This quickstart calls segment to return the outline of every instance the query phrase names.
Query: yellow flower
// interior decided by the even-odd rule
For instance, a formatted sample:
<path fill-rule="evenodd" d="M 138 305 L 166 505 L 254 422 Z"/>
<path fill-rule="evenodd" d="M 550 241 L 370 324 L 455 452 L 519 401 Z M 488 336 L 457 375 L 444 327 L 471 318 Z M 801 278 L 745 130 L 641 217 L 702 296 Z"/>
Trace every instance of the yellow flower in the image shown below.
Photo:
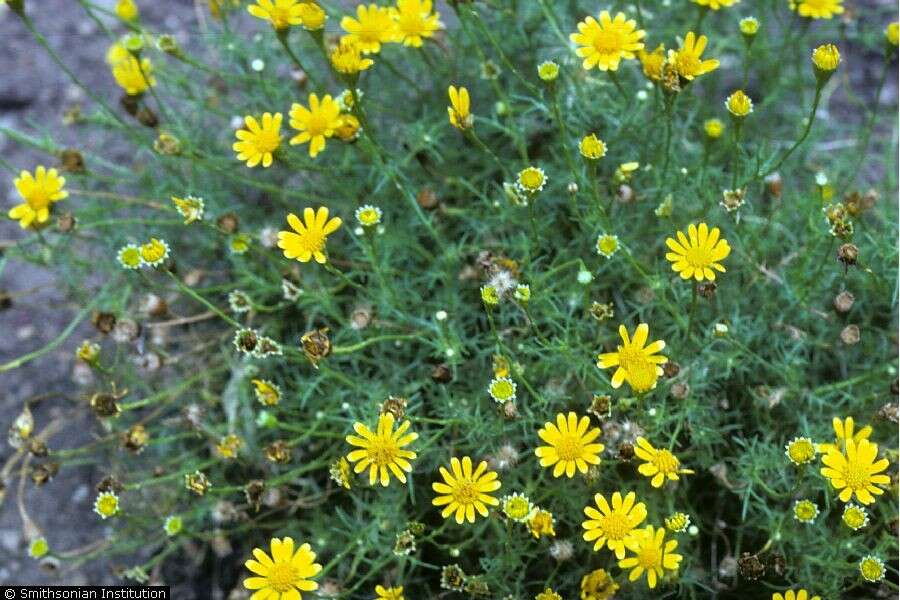
<path fill-rule="evenodd" d="M 575 412 L 569 412 L 567 416 L 559 412 L 556 417 L 556 424 L 548 422 L 538 432 L 538 436 L 549 445 L 537 447 L 534 452 L 543 468 L 554 466 L 553 477 L 560 477 L 564 472 L 569 479 L 574 476 L 576 469 L 583 474 L 588 472 L 588 464 L 595 465 L 601 462 L 599 455 L 606 448 L 600 443 L 591 443 L 602 433 L 598 427 L 590 429 L 590 419 L 586 416 L 578 417 Z"/>
<path fill-rule="evenodd" d="M 692 277 L 698 281 L 708 280 L 713 282 L 716 278 L 716 271 L 723 272 L 727 271 L 720 262 L 730 254 L 731 249 L 726 239 L 720 239 L 720 231 L 716 226 L 710 230 L 707 224 L 701 222 L 698 227 L 694 224 L 689 224 L 687 237 L 682 231 L 675 232 L 678 239 L 666 238 L 666 244 L 672 252 L 667 252 L 665 256 L 672 264 L 672 270 L 678 273 L 682 279 L 688 279 Z"/>
<path fill-rule="evenodd" d="M 704 131 L 708 138 L 712 139 L 716 139 L 720 138 L 724 131 L 725 127 L 724 123 L 721 120 L 713 118 L 714 119 L 709 119 L 704 122 Z"/>
<path fill-rule="evenodd" d="M 885 576 L 885 568 L 883 560 L 873 555 L 867 555 L 859 562 L 859 569 L 862 576 L 866 581 L 873 582 L 881 581 Z"/>
<path fill-rule="evenodd" d="M 626 548 L 635 555 L 618 561 L 619 567 L 623 569 L 631 569 L 629 576 L 629 581 L 636 581 L 646 570 L 648 587 L 652 589 L 656 587 L 658 579 L 662 577 L 666 571 L 677 571 L 683 557 L 679 554 L 674 553 L 678 545 L 676 540 L 665 541 L 665 529 L 650 525 L 635 532 L 625 542 Z"/>
<path fill-rule="evenodd" d="M 389 471 L 402 483 L 406 483 L 406 476 L 404 472 L 411 472 L 412 468 L 410 461 L 416 458 L 416 452 L 402 449 L 417 439 L 419 435 L 413 432 L 405 433 L 411 425 L 410 421 L 405 421 L 394 431 L 395 418 L 391 412 L 379 414 L 376 432 L 372 432 L 366 425 L 357 421 L 353 427 L 358 436 L 349 435 L 345 438 L 348 444 L 360 448 L 347 453 L 347 459 L 355 464 L 354 471 L 360 473 L 369 467 L 369 483 L 373 486 L 378 479 L 383 487 L 387 487 L 390 481 Z"/>
<path fill-rule="evenodd" d="M 397 25 L 392 17 L 392 11 L 388 8 L 373 4 L 367 6 L 358 4 L 356 12 L 357 18 L 346 16 L 341 19 L 340 26 L 348 33 L 342 37 L 341 41 L 347 41 L 358 44 L 360 51 L 366 54 L 380 52 L 381 44 L 396 41 L 398 37 Z"/>
<path fill-rule="evenodd" d="M 171 199 L 175 205 L 176 209 L 185 219 L 184 224 L 186 225 L 203 219 L 204 209 L 205 204 L 203 199 L 189 195 L 183 198 L 172 196 Z"/>
<path fill-rule="evenodd" d="M 616 71 L 622 59 L 635 59 L 635 53 L 645 48 L 642 40 L 645 36 L 645 31 L 637 29 L 636 20 L 630 20 L 620 11 L 613 19 L 608 11 L 602 11 L 599 16 L 599 21 L 590 15 L 576 25 L 579 32 L 570 34 L 570 40 L 577 45 L 576 54 L 583 59 L 583 69 L 589 70 L 595 67 L 604 71 Z"/>
<path fill-rule="evenodd" d="M 488 393 L 498 403 L 502 404 L 516 399 L 517 386 L 513 380 L 507 377 L 499 377 L 492 380 L 488 387 Z"/>
<path fill-rule="evenodd" d="M 101 348 L 99 344 L 90 342 L 89 340 L 84 340 L 79 346 L 76 351 L 76 357 L 81 360 L 89 364 L 96 362 L 100 355 Z"/>
<path fill-rule="evenodd" d="M 619 165 L 614 173 L 614 180 L 618 183 L 623 183 L 629 181 L 634 173 L 640 166 L 638 162 L 630 161 Z"/>
<path fill-rule="evenodd" d="M 221 438 L 216 446 L 216 450 L 220 457 L 226 459 L 233 459 L 237 457 L 240 449 L 243 445 L 243 441 L 235 434 L 230 434 Z"/>
<path fill-rule="evenodd" d="M 183 525 L 183 519 L 177 515 L 173 515 L 166 518 L 163 525 L 163 528 L 167 536 L 171 537 L 176 535 L 182 531 Z"/>
<path fill-rule="evenodd" d="M 491 307 L 498 305 L 500 301 L 500 296 L 496 288 L 491 285 L 486 285 L 481 288 L 480 292 L 482 301 L 486 306 Z"/>
<path fill-rule="evenodd" d="M 360 72 L 367 69 L 374 64 L 373 60 L 362 56 L 359 44 L 355 42 L 342 40 L 338 46 L 333 50 L 330 56 L 330 60 L 334 69 L 339 73 L 349 76 L 355 76 Z"/>
<path fill-rule="evenodd" d="M 391 12 L 396 24 L 396 29 L 399 40 L 406 46 L 421 47 L 424 38 L 432 38 L 436 32 L 444 27 L 437 12 L 432 12 L 432 0 L 397 0 L 397 7 Z"/>
<path fill-rule="evenodd" d="M 707 7 L 715 11 L 716 11 L 723 7 L 728 7 L 732 6 L 741 0 L 692 0 L 700 6 Z"/>
<path fill-rule="evenodd" d="M 288 214 L 287 221 L 293 231 L 279 231 L 278 236 L 278 247 L 282 249 L 285 257 L 291 259 L 296 259 L 301 262 L 309 262 L 313 257 L 319 264 L 324 264 L 328 261 L 325 252 L 325 247 L 328 236 L 340 227 L 342 221 L 338 216 L 328 220 L 329 210 L 325 207 L 320 207 L 316 212 L 312 208 L 306 207 L 303 214 L 304 218 L 303 222 L 293 213 Z"/>
<path fill-rule="evenodd" d="M 532 194 L 539 192 L 545 187 L 547 180 L 545 173 L 541 168 L 531 166 L 524 169 L 518 173 L 516 184 L 520 191 Z"/>
<path fill-rule="evenodd" d="M 31 541 L 28 552 L 29 556 L 36 559 L 39 559 L 48 554 L 50 550 L 47 540 L 42 536 Z"/>
<path fill-rule="evenodd" d="M 520 522 L 526 522 L 533 509 L 533 505 L 527 497 L 517 492 L 511 495 L 503 497 L 501 501 L 501 507 L 504 514 L 513 521 Z"/>
<path fill-rule="evenodd" d="M 845 11 L 842 5 L 843 0 L 791 0 L 792 6 L 800 16 L 815 19 L 830 19 L 837 14 L 841 14 Z"/>
<path fill-rule="evenodd" d="M 725 102 L 725 105 L 727 109 L 734 117 L 743 118 L 753 112 L 753 103 L 749 96 L 742 90 L 738 90 L 729 95 Z"/>
<path fill-rule="evenodd" d="M 606 156 L 607 148 L 606 144 L 593 133 L 592 133 L 582 138 L 579 144 L 579 151 L 584 158 L 591 160 L 598 160 Z"/>
<path fill-rule="evenodd" d="M 559 66 L 556 62 L 549 60 L 541 63 L 538 67 L 538 75 L 541 80 L 548 83 L 557 80 L 559 73 Z"/>
<path fill-rule="evenodd" d="M 841 58 L 838 48 L 832 44 L 826 44 L 816 47 L 812 54 L 812 61 L 815 69 L 820 72 L 829 73 L 835 71 L 840 63 Z"/>
<path fill-rule="evenodd" d="M 243 584 L 246 589 L 256 590 L 250 600 L 285 599 L 302 600 L 302 593 L 317 590 L 319 584 L 311 580 L 322 570 L 322 565 L 315 563 L 316 555 L 307 542 L 295 551 L 293 538 L 287 537 L 282 539 L 272 538 L 270 544 L 271 556 L 260 548 L 254 548 L 252 554 L 256 558 L 245 561 L 245 567 L 255 575 L 244 579 Z"/>
<path fill-rule="evenodd" d="M 104 520 L 119 513 L 120 508 L 118 495 L 113 492 L 100 492 L 95 500 L 94 507 L 94 511 Z"/>
<path fill-rule="evenodd" d="M 783 595 L 777 591 L 772 594 L 772 600 L 821 600 L 819 596 L 808 596 L 809 592 L 805 589 L 801 589 L 796 591 L 792 590 L 787 590 Z"/>
<path fill-rule="evenodd" d="M 129 95 L 134 96 L 141 95 L 151 87 L 156 85 L 156 81 L 153 75 L 153 66 L 149 58 L 143 58 L 139 61 L 135 56 L 129 54 L 126 58 L 119 59 L 112 66 L 112 74 L 117 84 Z"/>
<path fill-rule="evenodd" d="M 892 22 L 886 27 L 885 32 L 885 37 L 888 43 L 893 46 L 897 47 L 900 40 L 900 24 L 897 22 Z"/>
<path fill-rule="evenodd" d="M 248 5 L 247 10 L 253 16 L 266 21 L 270 23 L 274 29 L 279 30 L 285 29 L 292 25 L 301 25 L 303 21 L 302 7 L 307 3 L 300 0 L 256 0 L 256 4 Z"/>
<path fill-rule="evenodd" d="M 759 28 L 759 22 L 756 18 L 752 17 L 747 17 L 742 19 L 739 23 L 739 28 L 742 34 L 743 35 L 749 37 L 755 36 L 758 32 Z"/>
<path fill-rule="evenodd" d="M 326 95 L 320 100 L 316 94 L 309 94 L 309 108 L 297 103 L 293 104 L 290 111 L 290 126 L 300 132 L 289 140 L 290 146 L 309 142 L 309 156 L 314 158 L 325 148 L 326 140 L 334 135 L 336 129 L 341 126 L 340 107 L 330 95 Z"/>
<path fill-rule="evenodd" d="M 624 325 L 620 325 L 619 334 L 624 344 L 617 346 L 616 352 L 599 354 L 597 366 L 602 369 L 617 367 L 611 381 L 613 388 L 617 389 L 626 381 L 635 393 L 644 393 L 654 388 L 658 378 L 662 373 L 661 365 L 667 362 L 667 357 L 657 354 L 665 348 L 665 341 L 657 340 L 645 347 L 649 332 L 648 324 L 642 323 L 635 330 L 634 337 L 630 339 L 628 332 Z"/>
<path fill-rule="evenodd" d="M 329 474 L 332 480 L 345 489 L 351 489 L 351 467 L 349 462 L 346 457 L 342 457 L 330 466 L 329 470 Z"/>
<path fill-rule="evenodd" d="M 371 205 L 364 205 L 356 209 L 355 216 L 360 225 L 367 227 L 372 227 L 380 223 L 382 218 L 382 210 L 378 207 Z"/>
<path fill-rule="evenodd" d="M 869 520 L 868 514 L 865 508 L 855 504 L 851 503 L 846 505 L 842 515 L 842 519 L 843 523 L 855 531 L 864 527 L 868 524 Z"/>
<path fill-rule="evenodd" d="M 273 159 L 273 154 L 279 147 L 282 140 L 280 130 L 283 118 L 281 113 L 272 114 L 267 112 L 262 115 L 261 123 L 253 116 L 246 116 L 244 120 L 246 128 L 237 130 L 235 135 L 238 141 L 233 144 L 233 149 L 236 153 L 237 159 L 246 162 L 248 167 L 255 167 L 261 163 L 264 168 L 271 166 Z"/>
<path fill-rule="evenodd" d="M 117 256 L 117 260 L 124 269 L 134 270 L 141 268 L 144 264 L 139 247 L 135 244 L 128 244 L 119 249 Z"/>
<path fill-rule="evenodd" d="M 273 406 L 279 404 L 281 393 L 279 386 L 268 380 L 254 379 L 250 381 L 254 387 L 254 392 L 257 400 L 262 404 L 266 406 Z"/>
<path fill-rule="evenodd" d="M 249 250 L 251 242 L 251 238 L 249 234 L 245 233 L 238 233 L 231 237 L 229 243 L 231 252 L 238 255 L 246 253 Z"/>
<path fill-rule="evenodd" d="M 141 258 L 145 264 L 155 267 L 162 265 L 169 256 L 169 247 L 166 241 L 152 237 L 148 242 L 140 246 L 140 250 Z"/>
<path fill-rule="evenodd" d="M 56 168 L 46 169 L 43 165 L 38 165 L 33 174 L 23 169 L 13 183 L 18 193 L 24 202 L 11 208 L 7 213 L 9 218 L 19 221 L 20 227 L 24 229 L 35 224 L 43 224 L 49 220 L 51 204 L 66 198 L 69 194 L 64 188 L 66 179 L 60 176 Z"/>
<path fill-rule="evenodd" d="M 118 17 L 123 20 L 129 22 L 137 20 L 139 16 L 139 10 L 134 0 L 118 0 L 115 6 L 115 12 Z"/>
<path fill-rule="evenodd" d="M 451 106 L 448 107 L 448 114 L 450 123 L 459 130 L 465 130 L 472 127 L 474 119 L 470 111 L 470 101 L 468 89 L 464 87 L 457 87 L 450 85 L 448 91 Z"/>
<path fill-rule="evenodd" d="M 677 512 L 664 519 L 664 524 L 668 530 L 674 533 L 678 533 L 686 531 L 690 525 L 691 521 L 690 517 L 687 513 Z"/>
<path fill-rule="evenodd" d="M 634 448 L 636 456 L 645 462 L 638 469 L 639 473 L 651 479 L 651 485 L 656 488 L 662 487 L 666 480 L 675 481 L 679 480 L 679 475 L 695 474 L 693 470 L 681 468 L 679 459 L 668 449 L 660 448 L 654 448 L 644 437 L 638 437 Z"/>
<path fill-rule="evenodd" d="M 625 558 L 625 542 L 632 533 L 634 529 L 646 519 L 647 511 L 644 502 L 636 502 L 636 496 L 634 492 L 629 492 L 623 500 L 621 493 L 617 491 L 611 496 L 611 506 L 602 494 L 595 494 L 594 500 L 598 510 L 591 506 L 584 507 L 584 514 L 589 518 L 581 524 L 586 531 L 582 534 L 585 541 L 594 542 L 593 550 L 599 551 L 606 547 L 615 554 L 618 559 Z"/>
<path fill-rule="evenodd" d="M 789 458 L 791 462 L 797 465 L 805 464 L 814 460 L 817 452 L 816 448 L 812 441 L 806 437 L 796 437 L 785 446 L 785 455 Z"/>
<path fill-rule="evenodd" d="M 662 78 L 663 67 L 666 61 L 666 52 L 663 44 L 660 44 L 657 48 L 649 52 L 642 48 L 638 53 L 638 58 L 642 65 L 642 69 L 645 76 L 652 81 L 658 81 Z"/>
<path fill-rule="evenodd" d="M 313 0 L 301 1 L 299 9 L 303 27 L 308 31 L 317 31 L 323 29 L 327 16 L 326 11 Z"/>
<path fill-rule="evenodd" d="M 616 235 L 608 234 L 600 234 L 596 241 L 596 249 L 598 254 L 606 258 L 610 258 L 618 250 L 620 245 L 618 237 Z"/>
<path fill-rule="evenodd" d="M 834 444 L 819 444 L 817 450 L 822 453 L 828 452 L 830 448 L 834 447 L 840 452 L 845 448 L 845 444 L 848 439 L 858 443 L 864 439 L 869 439 L 872 432 L 872 427 L 868 425 L 862 427 L 859 431 L 855 431 L 855 422 L 853 417 L 849 416 L 842 420 L 838 417 L 833 417 L 832 424 L 836 438 Z"/>
<path fill-rule="evenodd" d="M 608 572 L 601 568 L 593 571 L 583 576 L 580 585 L 581 589 L 580 600 L 608 600 L 614 597 L 620 586 L 615 582 Z"/>
<path fill-rule="evenodd" d="M 839 499 L 847 503 L 854 495 L 859 502 L 865 505 L 872 504 L 875 500 L 874 495 L 883 494 L 883 490 L 877 486 L 890 484 L 890 476 L 880 473 L 888 468 L 889 462 L 885 457 L 877 461 L 878 446 L 865 438 L 857 442 L 851 439 L 846 439 L 844 453 L 834 446 L 829 447 L 822 459 L 824 466 L 820 471 L 836 490 L 840 490 Z"/>
<path fill-rule="evenodd" d="M 563 600 L 562 596 L 554 591 L 548 587 L 542 592 L 536 595 L 534 600 Z"/>
<path fill-rule="evenodd" d="M 501 483 L 497 478 L 497 472 L 487 471 L 488 463 L 482 460 L 474 471 L 471 458 L 465 455 L 461 461 L 453 456 L 450 463 L 452 473 L 442 466 L 439 470 L 444 482 L 433 482 L 432 489 L 439 494 L 431 501 L 434 506 L 444 506 L 441 515 L 444 519 L 455 513 L 455 519 L 458 524 L 462 524 L 464 520 L 474 524 L 476 511 L 483 517 L 488 516 L 487 505 L 496 506 L 500 501 L 489 494 L 501 488 Z"/>
<path fill-rule="evenodd" d="M 403 591 L 403 586 L 387 588 L 380 585 L 376 585 L 375 592 L 377 596 L 376 600 L 404 600 Z"/>
<path fill-rule="evenodd" d="M 697 37 L 693 31 L 687 33 L 681 47 L 677 50 L 669 50 L 668 59 L 680 77 L 689 81 L 696 77 L 710 72 L 718 68 L 720 62 L 715 59 L 702 60 L 701 57 L 708 43 L 707 37 L 703 35 Z"/>
<path fill-rule="evenodd" d="M 341 114 L 338 127 L 335 130 L 334 135 L 341 140 L 347 142 L 351 142 L 357 139 L 360 133 L 360 122 L 353 114 Z"/>
<path fill-rule="evenodd" d="M 793 513 L 794 519 L 802 523 L 812 523 L 819 514 L 819 508 L 815 503 L 807 499 L 803 499 L 795 501 L 793 508 Z"/>
<path fill-rule="evenodd" d="M 538 540 L 541 536 L 555 537 L 555 528 L 554 530 L 555 519 L 550 511 L 542 509 L 535 509 L 528 519 L 528 527 L 533 537 Z"/>

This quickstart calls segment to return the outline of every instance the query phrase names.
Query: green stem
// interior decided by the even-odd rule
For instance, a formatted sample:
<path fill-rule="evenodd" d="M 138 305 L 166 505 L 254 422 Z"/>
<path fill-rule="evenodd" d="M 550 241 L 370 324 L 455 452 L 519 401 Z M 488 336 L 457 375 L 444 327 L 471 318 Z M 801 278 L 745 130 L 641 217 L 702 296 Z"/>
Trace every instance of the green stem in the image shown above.
<path fill-rule="evenodd" d="M 817 83 L 815 96 L 811 111 L 808 120 L 803 132 L 796 142 L 792 145 L 775 165 L 761 174 L 757 174 L 757 178 L 761 177 L 765 177 L 778 170 L 787 159 L 807 138 L 810 132 L 816 116 L 818 107 L 821 99 L 822 85 Z"/>
<path fill-rule="evenodd" d="M 874 126 L 879 112 L 879 102 L 883 88 L 885 84 L 888 73 L 890 70 L 891 61 L 886 58 L 884 62 L 884 67 L 874 95 L 871 112 L 860 143 L 856 146 L 856 163 L 850 175 L 846 180 L 838 197 L 843 197 L 847 190 L 856 180 L 863 162 L 865 160 Z"/>

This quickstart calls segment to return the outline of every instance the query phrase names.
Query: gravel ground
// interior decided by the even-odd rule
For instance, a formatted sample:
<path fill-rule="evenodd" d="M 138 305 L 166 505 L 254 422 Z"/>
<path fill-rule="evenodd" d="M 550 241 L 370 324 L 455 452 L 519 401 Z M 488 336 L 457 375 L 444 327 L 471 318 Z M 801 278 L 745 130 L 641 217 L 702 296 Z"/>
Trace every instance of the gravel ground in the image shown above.
<path fill-rule="evenodd" d="M 65 108 L 84 100 L 83 95 L 40 49 L 16 17 L 0 5 L 0 126 L 15 128 L 47 128 L 58 141 L 75 143 L 74 132 L 62 126 L 60 117 Z M 0 310 L 0 364 L 49 343 L 69 322 L 77 310 L 55 289 L 53 275 L 33 265 L 11 261 L 0 274 L 0 293 L 13 293 L 12 307 Z M 22 506 L 55 550 L 65 552 L 103 540 L 105 528 L 92 511 L 95 485 L 104 474 L 92 468 L 67 469 L 39 491 L 27 484 Z M 109 42 L 96 22 L 88 18 L 76 0 L 41 0 L 39 10 L 31 10 L 37 27 L 84 82 L 116 104 L 118 95 L 103 59 Z M 22 517 L 17 502 L 17 477 L 7 481 L 7 495 L 0 507 L 0 584 L 116 584 L 110 563 L 94 562 L 81 567 L 50 571 L 27 557 Z M 62 346 L 21 368 L 0 375 L 0 422 L 5 428 L 19 413 L 24 402 L 52 393 L 70 394 L 79 386 L 73 381 L 72 358 L 74 348 L 82 337 L 75 333 Z M 189 0 L 159 0 L 141 3 L 143 21 L 185 40 L 196 22 L 194 3 Z M 66 426 L 49 441 L 54 449 L 74 447 L 91 438 L 92 419 L 82 409 L 80 418 L 66 420 Z M 18 168 L 49 159 L 0 136 L 0 158 Z M 852 57 L 859 69 L 851 70 L 861 96 L 872 97 L 871 80 L 876 76 L 878 57 Z M 59 415 L 66 416 L 71 405 L 55 397 L 32 406 L 38 430 Z M 0 181 L 0 206 L 4 210 L 13 203 L 15 189 L 5 172 Z M 16 224 L 0 217 L 0 245 L 23 236 Z M 897 96 L 896 81 L 889 81 L 881 102 L 893 102 Z M 0 451 L 0 462 L 5 462 L 13 452 L 5 443 Z M 869 0 L 861 5 L 887 5 L 893 0 Z M 97 5 L 111 7 L 115 0 L 93 0 Z M 178 597 L 187 599 L 195 594 L 185 589 Z M 89 146 L 98 140 L 77 140 L 81 146 Z M 112 20 L 108 22 L 115 31 L 125 31 Z M 840 112 L 840 102 L 832 104 L 831 111 Z M 891 126 L 884 118 L 885 137 Z M 90 326 L 83 323 L 80 328 L 87 333 Z"/>

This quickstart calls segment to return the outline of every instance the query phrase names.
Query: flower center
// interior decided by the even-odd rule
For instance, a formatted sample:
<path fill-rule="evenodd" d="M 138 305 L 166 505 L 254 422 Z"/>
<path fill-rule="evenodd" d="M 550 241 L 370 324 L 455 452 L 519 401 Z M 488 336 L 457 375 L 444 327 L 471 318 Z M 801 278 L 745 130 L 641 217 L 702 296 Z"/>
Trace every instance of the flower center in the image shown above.
<path fill-rule="evenodd" d="M 305 233 L 301 235 L 301 244 L 307 251 L 314 252 L 322 251 L 325 245 L 325 236 L 318 230 L 308 229 Z"/>
<path fill-rule="evenodd" d="M 595 49 L 601 54 L 615 54 L 619 52 L 623 45 L 620 33 L 616 30 L 602 30 L 594 37 L 593 44 Z"/>
<path fill-rule="evenodd" d="M 687 250 L 685 257 L 686 261 L 694 268 L 703 268 L 709 266 L 710 262 L 708 253 L 706 249 L 702 247 L 690 246 Z"/>
<path fill-rule="evenodd" d="M 844 478 L 850 488 L 856 490 L 865 488 L 868 483 L 868 478 L 864 470 L 859 467 L 856 463 L 849 461 L 844 474 Z"/>
<path fill-rule="evenodd" d="M 405 13 L 401 13 L 398 23 L 399 29 L 404 33 L 408 35 L 417 35 L 425 31 L 425 21 L 420 14 L 413 12 L 414 13 L 407 12 Z"/>
<path fill-rule="evenodd" d="M 583 452 L 583 447 L 580 438 L 571 432 L 570 434 L 561 436 L 556 445 L 557 454 L 562 461 L 573 461 L 582 456 Z"/>
<path fill-rule="evenodd" d="M 656 365 L 647 360 L 645 353 L 640 349 L 634 346 L 618 346 L 619 359 L 621 367 L 626 371 L 629 384 L 636 392 L 641 393 L 652 389 L 657 379 L 657 374 Z"/>
<path fill-rule="evenodd" d="M 601 528 L 608 538 L 615 540 L 621 540 L 625 538 L 631 530 L 630 523 L 625 515 L 618 513 L 613 513 L 601 519 Z"/>
<path fill-rule="evenodd" d="M 280 563 L 275 563 L 271 568 L 268 574 L 267 578 L 270 588 L 278 592 L 284 593 L 289 592 L 294 588 L 294 585 L 299 578 L 297 572 L 290 562 L 284 562 Z"/>
<path fill-rule="evenodd" d="M 641 549 L 637 556 L 638 562 L 645 570 L 656 569 L 660 567 L 662 560 L 661 549 L 651 543 L 641 548 Z"/>
<path fill-rule="evenodd" d="M 474 483 L 470 480 L 459 480 L 456 485 L 453 491 L 453 497 L 456 502 L 462 505 L 468 505 L 474 503 L 478 496 L 478 491 Z"/>
<path fill-rule="evenodd" d="M 666 449 L 659 449 L 656 454 L 652 462 L 662 473 L 673 473 L 677 471 L 679 466 L 679 461 L 671 452 Z"/>
<path fill-rule="evenodd" d="M 380 467 L 389 465 L 396 461 L 398 448 L 394 444 L 387 440 L 378 439 L 372 442 L 368 449 L 368 456 L 374 463 Z"/>

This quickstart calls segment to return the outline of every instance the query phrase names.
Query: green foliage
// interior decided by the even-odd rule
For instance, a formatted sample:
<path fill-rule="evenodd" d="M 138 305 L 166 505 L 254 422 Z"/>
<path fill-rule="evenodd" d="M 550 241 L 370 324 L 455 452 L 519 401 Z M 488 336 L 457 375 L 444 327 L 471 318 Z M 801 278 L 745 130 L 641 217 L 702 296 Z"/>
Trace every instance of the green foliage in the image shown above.
<path fill-rule="evenodd" d="M 83 448 L 50 451 L 50 461 L 100 464 L 124 486 L 108 555 L 132 555 L 143 569 L 201 550 L 211 564 L 224 538 L 232 547 L 220 586 L 239 586 L 251 548 L 288 535 L 312 545 L 325 569 L 317 581 L 336 585 L 341 598 L 369 598 L 376 584 L 404 585 L 407 598 L 437 597 L 443 566 L 454 563 L 489 586 L 491 598 L 529 598 L 549 587 L 575 599 L 583 574 L 604 567 L 621 584 L 620 598 L 762 598 L 796 585 L 828 598 L 873 597 L 877 585 L 861 581 L 856 563 L 867 553 L 891 560 L 886 586 L 896 591 L 896 484 L 870 508 L 870 525 L 853 533 L 839 520 L 843 506 L 815 463 L 795 468 L 783 448 L 796 435 L 831 442 L 833 415 L 873 424 L 872 438 L 896 468 L 897 426 L 875 414 L 895 400 L 897 256 L 895 106 L 881 106 L 858 72 L 867 61 L 880 81 L 895 65 L 884 53 L 885 10 L 869 9 L 850 22 L 800 19 L 783 0 L 748 2 L 707 14 L 701 23 L 719 67 L 671 96 L 644 78 L 639 61 L 623 61 L 615 77 L 582 68 L 567 39 L 578 21 L 602 8 L 587 3 L 505 0 L 440 7 L 447 30 L 418 49 L 388 43 L 358 82 L 367 127 L 353 144 L 332 138 L 317 159 L 287 142 L 289 107 L 312 93 L 338 95 L 348 86 L 330 70 L 316 36 L 292 27 L 286 42 L 311 75 L 303 85 L 288 76 L 293 61 L 266 24 L 237 9 L 196 35 L 176 56 L 160 53 L 139 21 L 158 84 L 138 101 L 160 120 L 154 131 L 118 107 L 94 103 L 72 127 L 129 150 L 127 161 L 105 154 L 103 144 L 81 149 L 87 171 L 66 174 L 70 198 L 53 206 L 54 219 L 69 211 L 78 221 L 71 232 L 52 226 L 24 237 L 8 255 L 52 267 L 82 306 L 143 325 L 139 339 L 121 342 L 96 334 L 103 348 L 87 394 L 127 389 L 118 417 L 98 419 L 97 441 Z M 674 536 L 684 557 L 679 573 L 648 593 L 645 580 L 630 584 L 609 550 L 595 552 L 581 537 L 584 506 L 616 490 L 636 492 L 654 526 L 676 510 L 689 514 L 696 530 Z M 430 485 L 453 455 L 497 464 L 505 445 L 514 448 L 518 459 L 499 471 L 503 495 L 519 491 L 556 516 L 555 539 L 571 541 L 575 555 L 560 563 L 548 553 L 554 538 L 537 538 L 496 511 L 472 525 L 441 519 Z M 374 429 L 381 404 L 390 396 L 406 398 L 418 455 L 408 485 L 370 486 L 361 474 L 347 491 L 330 479 L 328 467 L 351 449 L 344 440 L 357 420 Z M 557 479 L 534 458 L 538 429 L 561 412 L 587 414 L 594 394 L 612 395 L 611 415 L 599 421 L 607 449 L 597 473 Z M 640 398 L 610 387 L 611 371 L 596 368 L 597 353 L 616 350 L 618 324 L 646 323 L 680 369 Z M 710 300 L 670 270 L 665 239 L 701 220 L 719 228 L 733 249 Z M 323 205 L 345 222 L 326 242 L 330 268 L 287 260 L 270 241 L 289 213 Z M 272 168 L 248 168 L 234 158 L 232 117 L 283 112 L 283 141 Z M 613 2 L 647 29 L 647 47 L 673 46 L 698 20 L 698 8 L 686 0 L 661 3 Z M 636 431 L 696 472 L 655 490 L 627 454 Z M 852 237 L 835 239 L 822 208 L 872 184 L 881 199 L 854 220 Z M 126 271 L 115 261 L 118 248 L 154 237 L 168 241 L 172 257 L 163 268 Z M 811 128 L 806 126 L 818 90 L 809 57 L 814 46 L 835 42 L 845 60 L 824 88 Z M 487 311 L 478 292 L 497 272 L 531 287 L 531 302 L 504 301 Z M 528 165 L 543 168 L 549 183 L 526 207 L 511 202 L 503 187 Z M 498 406 L 486 392 L 497 355 L 509 359 L 518 389 L 514 410 Z M 256 360 L 235 351 L 236 327 L 250 327 L 284 345 L 284 355 Z M 467 86 L 475 119 L 473 136 L 447 123 L 447 87 Z M 737 141 L 723 99 L 743 86 L 756 104 Z M 314 368 L 299 347 L 302 334 L 327 327 L 333 351 Z M 186 226 L 168 198 L 192 194 L 205 200 L 204 220 Z M 52 131 L 5 132 L 20 142 L 59 157 Z M 263 408 L 253 395 L 253 378 L 273 380 L 283 392 L 280 405 Z M 591 132 L 606 142 L 609 151 L 595 166 L 581 158 L 577 141 Z M 741 576 L 734 563 L 744 552 L 758 555 L 772 566 L 758 581 Z M 395 539 L 413 521 L 426 525 L 408 557 L 393 554 Z M 140 422 L 151 436 L 140 455 L 121 449 L 121 435 Z M 352 215 L 364 203 L 382 207 L 383 225 L 363 232 Z M 822 511 L 813 525 L 794 521 L 791 507 L 798 498 L 814 499 Z M 226 214 L 253 240 L 247 254 L 232 254 Z M 244 440 L 237 459 L 225 461 L 214 445 L 230 432 Z M 294 457 L 285 465 L 266 460 L 265 448 L 278 439 L 287 442 Z M 213 485 L 202 497 L 184 488 L 184 475 L 200 469 Z M 746 186 L 746 203 L 733 213 L 720 206 L 723 190 Z M 600 233 L 616 234 L 622 247 L 608 259 L 596 254 L 595 241 Z M 752 13 L 763 25 L 748 51 L 737 22 Z M 254 308 L 248 313 L 232 313 L 227 294 L 243 290 Z M 540 81 L 536 67 L 546 59 L 561 64 L 555 84 Z M 715 116 L 727 124 L 722 138 L 706 140 L 702 122 Z M 847 267 L 834 258 L 844 242 L 858 246 L 858 263 Z M 257 511 L 244 490 L 255 479 L 269 489 Z M 613 303 L 615 317 L 599 321 L 589 314 L 592 302 Z M 850 312 L 834 311 L 831 299 L 843 290 L 856 296 Z M 160 132 L 178 139 L 180 154 L 153 149 Z M 167 314 L 141 312 L 149 293 L 166 300 Z M 168 538 L 162 524 L 169 514 L 183 517 L 184 531 Z M 841 330 L 852 323 L 860 330 L 859 344 L 841 342 Z M 330 16 L 325 42 L 345 10 L 323 2 Z M 641 164 L 627 182 L 614 175 L 620 163 Z M 295 300 L 283 296 L 285 278 L 303 291 Z M 781 190 L 763 181 L 778 166 Z M 481 78 L 485 64 L 499 71 L 495 79 Z M 5 165 L 13 174 L 32 165 Z"/>

